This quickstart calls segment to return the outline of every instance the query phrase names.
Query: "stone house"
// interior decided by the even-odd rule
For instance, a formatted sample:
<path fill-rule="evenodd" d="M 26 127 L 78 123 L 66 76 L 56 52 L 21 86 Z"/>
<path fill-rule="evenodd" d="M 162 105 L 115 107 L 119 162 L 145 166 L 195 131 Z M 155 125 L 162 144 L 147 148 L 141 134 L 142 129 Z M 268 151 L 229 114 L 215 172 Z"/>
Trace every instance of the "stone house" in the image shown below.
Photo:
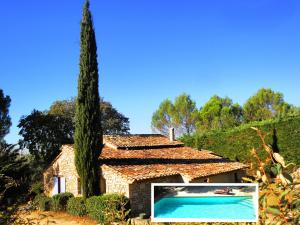
<path fill-rule="evenodd" d="M 142 134 L 140 135 L 103 135 L 104 146 L 99 157 L 100 165 L 100 187 L 101 193 L 112 193 L 114 192 L 123 193 L 131 200 L 132 213 L 136 215 L 142 212 L 150 214 L 151 206 L 151 183 L 193 183 L 197 182 L 232 183 L 240 181 L 245 172 L 246 165 L 223 158 L 210 151 L 202 150 L 200 151 L 189 147 L 185 147 L 183 143 L 175 140 L 173 135 L 169 138 L 162 135 L 154 134 Z M 62 145 L 60 153 L 51 164 L 43 173 L 45 194 L 49 196 L 62 192 L 70 192 L 77 196 L 81 195 L 81 189 L 80 180 L 75 167 L 73 145 Z"/>

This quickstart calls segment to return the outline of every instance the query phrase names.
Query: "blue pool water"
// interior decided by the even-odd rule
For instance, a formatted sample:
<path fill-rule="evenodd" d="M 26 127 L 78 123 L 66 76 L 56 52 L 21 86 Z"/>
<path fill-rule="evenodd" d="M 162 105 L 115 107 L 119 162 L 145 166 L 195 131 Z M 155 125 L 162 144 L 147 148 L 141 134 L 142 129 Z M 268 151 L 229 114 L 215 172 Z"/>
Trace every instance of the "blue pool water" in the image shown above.
<path fill-rule="evenodd" d="M 154 208 L 154 218 L 186 218 L 209 219 L 214 219 L 251 220 L 255 220 L 255 211 L 252 198 L 250 197 L 224 196 L 226 197 L 218 196 L 214 197 L 166 197 L 161 199 L 155 203 Z"/>

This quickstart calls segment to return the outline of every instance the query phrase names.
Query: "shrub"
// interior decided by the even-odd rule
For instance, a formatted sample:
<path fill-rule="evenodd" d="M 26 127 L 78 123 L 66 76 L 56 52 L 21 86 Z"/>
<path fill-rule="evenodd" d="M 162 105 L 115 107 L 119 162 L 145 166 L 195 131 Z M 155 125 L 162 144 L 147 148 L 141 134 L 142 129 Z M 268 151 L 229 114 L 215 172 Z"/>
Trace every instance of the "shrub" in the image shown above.
<path fill-rule="evenodd" d="M 75 196 L 71 193 L 65 192 L 67 193 L 60 193 L 53 196 L 51 202 L 51 210 L 54 211 L 66 211 L 67 201 L 71 198 Z"/>
<path fill-rule="evenodd" d="M 85 200 L 81 197 L 73 197 L 69 199 L 67 203 L 67 212 L 73 215 L 79 216 L 83 216 L 86 215 L 86 205 Z"/>
<path fill-rule="evenodd" d="M 110 224 L 111 222 L 124 221 L 126 220 L 130 211 L 130 207 L 128 197 L 127 199 L 124 195 L 116 194 L 105 194 L 101 196 L 95 196 L 91 197 L 86 200 L 86 209 L 89 216 L 94 219 L 101 223 L 106 224 Z"/>
<path fill-rule="evenodd" d="M 39 194 L 35 196 L 34 201 L 33 200 L 34 206 L 36 206 L 39 210 L 43 211 L 47 211 L 50 210 L 51 200 L 51 198 L 46 196 L 43 194 Z"/>
<path fill-rule="evenodd" d="M 44 190 L 43 185 L 43 183 L 41 182 L 36 182 L 32 184 L 30 188 L 30 193 L 35 194 L 35 195 L 42 194 Z"/>

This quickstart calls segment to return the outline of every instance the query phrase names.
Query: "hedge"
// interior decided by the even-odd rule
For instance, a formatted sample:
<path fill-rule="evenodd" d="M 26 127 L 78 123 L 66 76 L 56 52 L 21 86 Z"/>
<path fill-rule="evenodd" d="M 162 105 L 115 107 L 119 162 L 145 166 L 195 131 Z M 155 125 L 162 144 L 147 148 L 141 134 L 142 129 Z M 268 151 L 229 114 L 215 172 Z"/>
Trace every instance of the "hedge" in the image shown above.
<path fill-rule="evenodd" d="M 252 160 L 250 153 L 250 151 L 253 147 L 257 149 L 260 156 L 264 157 L 265 155 L 264 151 L 259 151 L 262 147 L 261 141 L 255 130 L 251 129 L 251 127 L 256 127 L 263 131 L 268 133 L 266 140 L 267 143 L 278 149 L 279 153 L 284 157 L 287 162 L 293 162 L 300 166 L 300 116 L 259 122 L 248 124 L 226 130 L 218 130 L 205 133 L 201 135 L 183 136 L 181 139 L 186 145 L 200 149 L 211 150 L 217 154 L 232 160 L 237 160 L 243 162 L 248 162 Z"/>
<path fill-rule="evenodd" d="M 67 212 L 73 215 L 79 216 L 83 216 L 86 215 L 86 205 L 85 201 L 83 197 L 73 197 L 69 199 L 67 203 Z"/>
<path fill-rule="evenodd" d="M 116 194 L 103 194 L 105 195 L 89 197 L 86 201 L 86 206 L 87 214 L 93 219 L 94 219 L 103 224 L 109 224 L 113 222 L 122 221 L 124 221 L 130 211 L 129 208 L 129 201 L 124 195 Z"/>
<path fill-rule="evenodd" d="M 52 195 L 51 206 L 51 210 L 54 211 L 65 211 L 66 209 L 67 203 L 70 198 L 74 197 L 75 196 L 71 193 L 67 192 L 63 193 L 60 193 L 53 196 Z"/>

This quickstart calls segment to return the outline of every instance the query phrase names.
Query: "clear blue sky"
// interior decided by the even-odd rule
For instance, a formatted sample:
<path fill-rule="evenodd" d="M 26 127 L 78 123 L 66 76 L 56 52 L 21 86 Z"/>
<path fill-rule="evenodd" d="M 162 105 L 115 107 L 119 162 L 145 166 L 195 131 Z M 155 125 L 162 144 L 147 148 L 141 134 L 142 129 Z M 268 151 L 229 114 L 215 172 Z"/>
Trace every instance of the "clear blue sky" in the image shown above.
<path fill-rule="evenodd" d="M 152 114 L 164 98 L 173 99 L 182 92 L 189 93 L 199 107 L 215 94 L 231 97 L 234 101 L 242 104 L 261 87 L 268 87 L 284 93 L 286 101 L 300 106 L 300 1 L 264 0 L 233 1 L 213 0 L 209 1 L 149 0 L 121 0 L 109 1 L 91 0 L 91 8 L 93 15 L 98 47 L 99 63 L 100 95 L 110 102 L 121 112 L 130 118 L 131 133 L 151 133 L 150 123 Z M 28 1 L 18 0 L 1 1 L 0 14 L 0 69 L 0 88 L 12 98 L 10 113 L 13 124 L 6 140 L 12 144 L 18 140 L 17 123 L 22 115 L 27 115 L 34 109 L 47 110 L 53 101 L 67 99 L 76 95 L 79 55 L 79 39 L 81 12 L 83 0 L 32 0 Z"/>

